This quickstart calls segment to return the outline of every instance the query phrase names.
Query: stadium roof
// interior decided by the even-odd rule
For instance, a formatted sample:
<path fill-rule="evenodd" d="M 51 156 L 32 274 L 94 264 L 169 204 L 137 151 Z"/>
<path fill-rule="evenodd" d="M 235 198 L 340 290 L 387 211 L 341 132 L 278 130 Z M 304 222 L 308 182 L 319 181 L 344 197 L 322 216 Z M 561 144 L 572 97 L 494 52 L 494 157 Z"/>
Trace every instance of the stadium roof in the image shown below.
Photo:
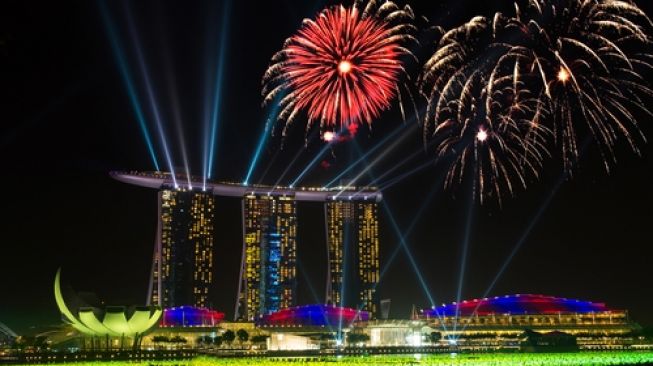
<path fill-rule="evenodd" d="M 314 327 L 347 327 L 357 321 L 369 321 L 369 313 L 365 311 L 360 311 L 355 309 L 325 305 L 306 305 L 281 310 L 273 313 L 263 315 L 256 321 L 257 325 L 262 326 L 276 327 L 281 326 Z"/>
<path fill-rule="evenodd" d="M 224 320 L 225 313 L 205 308 L 200 308 L 189 306 L 177 307 L 164 309 L 160 324 L 161 327 L 214 327 Z"/>
<path fill-rule="evenodd" d="M 245 185 L 238 183 L 212 182 L 204 182 L 200 177 L 190 177 L 190 179 L 184 175 L 176 175 L 174 180 L 172 174 L 157 172 L 110 172 L 111 177 L 124 183 L 155 189 L 188 189 L 189 183 L 193 190 L 206 191 L 218 196 L 233 197 L 244 197 L 250 195 L 265 196 L 285 196 L 292 197 L 297 201 L 323 202 L 332 201 L 362 200 L 380 202 L 382 198 L 382 193 L 374 188 L 339 187 L 329 188 L 287 187 L 275 187 L 259 185 Z M 179 187 L 175 187 L 176 180 Z"/>
<path fill-rule="evenodd" d="M 571 313 L 581 314 L 610 311 L 604 303 L 598 303 L 573 299 L 559 298 L 550 296 L 526 294 L 518 294 L 491 298 L 477 299 L 444 305 L 423 311 L 423 315 L 427 317 L 450 316 L 463 316 L 463 317 L 475 315 L 483 316 L 495 314 L 548 314 Z"/>

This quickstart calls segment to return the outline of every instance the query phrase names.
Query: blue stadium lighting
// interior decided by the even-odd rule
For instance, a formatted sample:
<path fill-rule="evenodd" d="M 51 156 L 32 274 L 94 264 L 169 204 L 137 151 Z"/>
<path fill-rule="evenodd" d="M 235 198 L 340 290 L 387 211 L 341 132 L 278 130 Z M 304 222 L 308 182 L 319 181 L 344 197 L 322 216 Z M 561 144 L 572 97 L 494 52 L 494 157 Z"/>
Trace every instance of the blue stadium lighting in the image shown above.
<path fill-rule="evenodd" d="M 339 307 L 328 305 L 303 305 L 305 306 L 292 307 L 269 313 L 263 315 L 256 321 L 258 325 L 263 327 L 270 326 L 296 326 L 319 327 L 327 327 L 331 328 L 339 319 L 344 318 L 350 323 L 358 320 L 365 321 L 369 320 L 369 312 L 359 312 L 354 309 Z"/>
<path fill-rule="evenodd" d="M 164 327 L 215 327 L 224 320 L 224 313 L 208 309 L 187 306 L 178 307 L 165 309 L 159 326 Z"/>
<path fill-rule="evenodd" d="M 216 144 L 222 97 L 224 73 L 226 61 L 227 46 L 228 40 L 227 34 L 229 29 L 229 25 L 231 4 L 231 0 L 226 0 L 224 3 L 222 18 L 222 24 L 220 34 L 220 42 L 218 58 L 218 65 L 216 75 L 214 97 L 211 115 L 209 140 L 208 149 L 208 161 L 205 170 L 204 179 L 212 179 L 213 168 L 216 150 Z"/>
<path fill-rule="evenodd" d="M 488 316 L 494 314 L 532 315 L 551 314 L 587 314 L 610 311 L 610 309 L 603 303 L 594 302 L 540 295 L 530 294 L 517 294 L 488 298 L 476 299 L 444 305 L 422 312 L 428 317 L 436 312 L 441 315 L 450 317 L 458 315 L 464 317 L 477 316 Z"/>
<path fill-rule="evenodd" d="M 101 0 L 98 3 L 100 7 L 101 14 L 106 30 L 108 34 L 112 49 L 117 62 L 122 79 L 127 91 L 130 101 L 143 136 L 151 159 L 156 170 L 160 171 L 159 163 L 155 152 L 150 134 L 133 81 L 115 26 L 112 20 L 108 9 L 105 2 Z"/>
<path fill-rule="evenodd" d="M 147 68 L 145 64 L 145 58 L 143 54 L 142 49 L 134 23 L 128 8 L 127 9 L 127 13 L 128 23 L 132 39 L 134 40 L 134 48 L 136 52 L 138 63 L 143 79 L 148 99 L 158 133 L 164 152 L 165 157 L 175 188 L 179 188 L 176 177 L 174 166 L 168 144 L 161 116 Z"/>

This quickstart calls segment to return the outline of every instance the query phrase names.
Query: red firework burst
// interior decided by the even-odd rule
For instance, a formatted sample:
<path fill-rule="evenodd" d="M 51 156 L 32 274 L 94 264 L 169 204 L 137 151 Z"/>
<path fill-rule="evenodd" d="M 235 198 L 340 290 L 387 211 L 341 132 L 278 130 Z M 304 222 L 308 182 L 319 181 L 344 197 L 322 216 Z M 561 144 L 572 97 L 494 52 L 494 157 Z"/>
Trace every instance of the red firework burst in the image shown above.
<path fill-rule="evenodd" d="M 365 122 L 369 124 L 380 115 L 381 111 L 389 108 L 392 101 L 400 92 L 398 82 L 404 70 L 401 59 L 409 52 L 402 45 L 405 35 L 397 34 L 396 29 L 383 19 L 363 14 L 354 6 L 347 8 L 341 6 L 326 9 L 314 20 L 306 20 L 296 35 L 288 39 L 284 48 L 275 58 L 264 79 L 264 93 L 267 104 L 285 89 L 288 93 L 281 101 L 280 119 L 285 119 L 289 125 L 300 111 L 306 111 L 309 119 L 309 127 L 316 121 L 320 121 L 320 127 L 335 131 Z"/>

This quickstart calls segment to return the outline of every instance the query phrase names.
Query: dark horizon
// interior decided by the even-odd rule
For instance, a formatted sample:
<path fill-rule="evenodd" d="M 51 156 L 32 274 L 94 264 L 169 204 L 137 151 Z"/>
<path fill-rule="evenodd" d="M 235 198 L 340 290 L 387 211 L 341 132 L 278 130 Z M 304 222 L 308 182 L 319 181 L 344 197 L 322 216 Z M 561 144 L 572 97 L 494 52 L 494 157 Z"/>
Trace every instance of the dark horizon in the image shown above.
<path fill-rule="evenodd" d="M 36 325 L 58 324 L 59 318 L 52 291 L 55 271 L 62 267 L 64 280 L 76 290 L 95 292 L 109 303 L 132 305 L 145 301 L 157 220 L 156 191 L 116 182 L 109 175 L 109 171 L 154 170 L 118 67 L 97 1 L 61 4 L 9 1 L 0 5 L 0 55 L 3 109 L 0 127 L 0 157 L 3 168 L 2 264 L 0 270 L 0 321 L 20 332 Z M 465 186 L 453 192 L 443 189 L 438 165 L 421 170 L 382 192 L 402 232 L 409 227 L 424 201 L 427 205 L 406 240 L 436 304 L 456 302 L 462 251 L 469 216 L 473 219 L 461 300 L 481 297 L 512 250 L 532 224 L 531 230 L 489 296 L 532 293 L 604 302 L 611 308 L 629 310 L 634 321 L 653 327 L 653 314 L 648 305 L 653 299 L 650 276 L 653 164 L 650 144 L 642 145 L 642 157 L 633 154 L 621 140 L 616 153 L 618 163 L 606 174 L 599 151 L 591 147 L 584 152 L 572 179 L 565 179 L 557 156 L 547 161 L 542 179 L 504 201 L 503 205 L 470 203 Z M 212 87 L 219 42 L 222 2 L 145 1 L 136 3 L 114 2 L 108 6 L 125 48 L 143 106 L 146 102 L 126 18 L 126 7 L 131 9 L 173 150 L 175 168 L 183 165 L 174 125 L 174 113 L 169 90 L 177 90 L 192 174 L 202 174 L 202 123 L 207 91 Z M 231 11 L 224 85 L 215 166 L 215 180 L 243 182 L 263 130 L 267 111 L 261 107 L 260 82 L 271 57 L 307 18 L 332 2 L 286 0 L 273 3 L 234 2 Z M 372 130 L 362 129 L 354 141 L 340 143 L 309 172 L 299 185 L 323 185 L 396 129 L 409 132 L 371 173 L 378 177 L 407 156 L 423 148 L 421 130 L 414 120 L 403 121 L 395 106 L 374 123 Z M 232 198 L 217 198 L 214 308 L 233 315 L 242 240 L 240 202 Z M 314 303 L 324 295 L 326 246 L 321 204 L 299 203 L 299 304 Z M 283 143 L 278 136 L 269 139 L 252 179 L 273 186 L 299 151 L 303 151 L 281 183 L 290 184 L 323 146 L 314 139 L 304 148 L 304 119 L 299 119 Z M 391 317 L 407 318 L 413 305 L 423 309 L 431 305 L 406 255 L 401 251 L 380 283 L 380 298 L 392 298 Z M 416 13 L 448 28 L 500 6 L 491 2 L 441 0 L 427 3 L 409 0 Z M 399 243 L 388 216 L 380 209 L 382 268 Z M 434 157 L 424 152 L 388 177 L 397 177 Z M 640 116 L 641 129 L 649 139 L 653 136 L 652 117 Z M 649 14 L 653 14 L 653 4 L 636 1 Z M 169 88 L 167 75 L 172 75 L 176 88 Z M 361 173 L 359 166 L 346 177 Z M 372 180 L 364 176 L 362 185 Z"/>

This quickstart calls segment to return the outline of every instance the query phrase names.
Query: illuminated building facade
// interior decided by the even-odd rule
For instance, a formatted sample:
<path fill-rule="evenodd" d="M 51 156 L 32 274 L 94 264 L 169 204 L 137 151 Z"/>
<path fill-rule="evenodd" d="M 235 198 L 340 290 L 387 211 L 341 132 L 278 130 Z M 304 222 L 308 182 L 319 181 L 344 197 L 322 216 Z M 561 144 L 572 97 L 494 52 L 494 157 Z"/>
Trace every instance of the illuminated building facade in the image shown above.
<path fill-rule="evenodd" d="M 470 300 L 428 309 L 422 312 L 422 318 L 433 329 L 443 332 L 443 338 L 456 339 L 459 346 L 474 349 L 519 347 L 519 341 L 526 329 L 541 333 L 562 332 L 576 337 L 578 345 L 582 349 L 600 349 L 613 348 L 620 349 L 634 343 L 633 334 L 641 328 L 629 319 L 627 311 L 608 308 L 604 303 L 600 303 L 539 295 L 522 294 Z"/>
<path fill-rule="evenodd" d="M 159 326 L 162 327 L 215 327 L 224 320 L 225 314 L 221 312 L 208 309 L 184 306 L 180 307 L 170 308 L 164 310 Z"/>
<path fill-rule="evenodd" d="M 369 313 L 374 317 L 377 311 L 376 288 L 380 277 L 378 206 L 377 202 L 364 200 L 347 200 L 345 201 L 332 201 L 325 204 L 325 214 L 327 234 L 328 257 L 327 302 L 338 306 L 360 309 Z"/>
<path fill-rule="evenodd" d="M 264 328 L 285 327 L 328 327 L 337 328 L 342 327 L 346 328 L 357 322 L 370 320 L 367 312 L 349 308 L 344 308 L 328 305 L 307 305 L 284 309 L 273 313 L 265 314 L 257 320 L 257 325 Z"/>
<path fill-rule="evenodd" d="M 243 253 L 236 314 L 236 318 L 251 321 L 264 314 L 278 311 L 295 305 L 297 284 L 296 275 L 297 225 L 296 202 L 293 196 L 257 195 L 246 195 L 243 200 L 244 234 Z"/>
<path fill-rule="evenodd" d="M 163 190 L 158 193 L 159 205 L 159 223 L 148 297 L 149 303 L 168 308 L 183 306 L 191 306 L 199 308 L 210 307 L 210 288 L 213 281 L 213 253 L 214 239 L 213 234 L 215 199 L 213 195 L 199 192 L 179 190 Z"/>

